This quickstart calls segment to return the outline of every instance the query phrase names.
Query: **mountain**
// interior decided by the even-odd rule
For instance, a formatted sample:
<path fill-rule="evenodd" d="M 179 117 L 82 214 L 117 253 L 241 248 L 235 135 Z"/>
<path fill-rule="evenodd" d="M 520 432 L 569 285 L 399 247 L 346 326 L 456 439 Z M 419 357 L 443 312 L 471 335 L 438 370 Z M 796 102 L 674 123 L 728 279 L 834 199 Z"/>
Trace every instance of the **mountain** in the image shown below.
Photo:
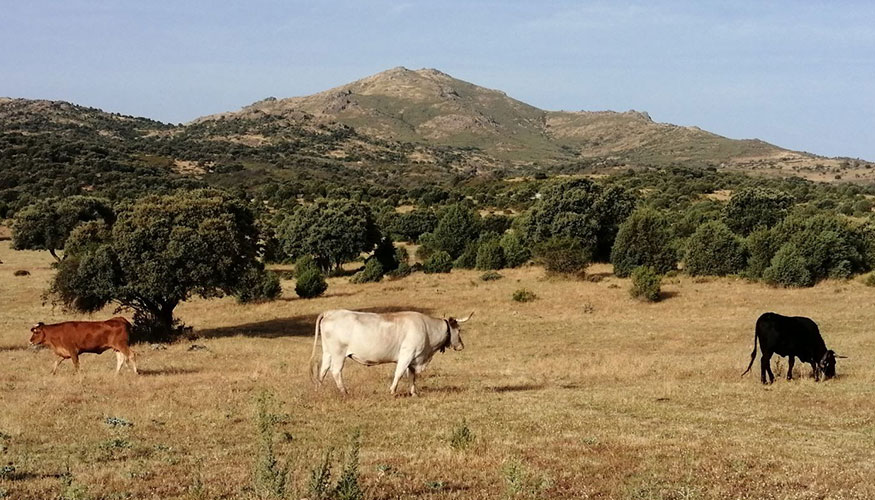
<path fill-rule="evenodd" d="M 757 140 L 734 140 L 695 128 L 654 122 L 645 111 L 546 111 L 512 98 L 500 91 L 484 88 L 433 69 L 410 70 L 400 66 L 311 96 L 261 100 L 239 110 L 202 117 L 184 125 L 167 124 L 149 119 L 122 115 L 60 101 L 0 98 L 0 218 L 5 207 L 14 210 L 37 192 L 41 196 L 98 192 L 121 198 L 152 189 L 166 189 L 207 184 L 246 189 L 273 183 L 287 186 L 289 192 L 319 193 L 331 185 L 411 188 L 481 177 L 504 177 L 542 173 L 601 173 L 616 169 L 671 166 L 705 167 L 811 179 L 873 182 L 875 166 L 868 162 L 843 158 L 827 158 L 788 150 Z"/>
<path fill-rule="evenodd" d="M 532 162 L 546 164 L 584 159 L 613 159 L 625 163 L 659 165 L 696 162 L 716 165 L 728 163 L 739 164 L 765 160 L 796 159 L 812 155 L 801 155 L 758 140 L 732 140 L 697 128 L 655 123 L 646 112 L 589 112 L 545 111 L 512 98 L 500 91 L 485 88 L 452 77 L 435 69 L 411 70 L 399 67 L 310 96 L 258 101 L 237 111 L 199 118 L 195 123 L 218 120 L 257 120 L 269 117 L 298 118 L 307 117 L 320 124 L 340 123 L 351 127 L 363 134 L 388 140 L 460 148 L 476 148 L 498 161 L 513 164 Z"/>

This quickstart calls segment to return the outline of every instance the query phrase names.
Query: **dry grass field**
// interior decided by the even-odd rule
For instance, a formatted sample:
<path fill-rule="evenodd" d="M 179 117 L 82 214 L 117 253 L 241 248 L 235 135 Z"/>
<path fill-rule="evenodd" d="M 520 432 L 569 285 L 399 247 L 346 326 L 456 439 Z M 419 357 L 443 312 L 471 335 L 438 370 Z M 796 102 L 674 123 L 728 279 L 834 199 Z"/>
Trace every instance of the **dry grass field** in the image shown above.
<path fill-rule="evenodd" d="M 253 469 L 259 454 L 255 401 L 265 390 L 272 394 L 277 421 L 275 449 L 280 460 L 291 460 L 290 498 L 306 497 L 310 472 L 330 446 L 341 455 L 355 430 L 361 431 L 361 477 L 369 498 L 516 498 L 721 499 L 726 498 L 875 499 L 875 290 L 856 282 L 825 282 L 812 289 L 782 290 L 731 279 L 699 280 L 683 277 L 666 280 L 664 301 L 650 305 L 629 298 L 629 282 L 611 276 L 609 266 L 593 266 L 590 273 L 604 278 L 596 282 L 547 279 L 539 267 L 502 271 L 503 280 L 483 282 L 473 270 L 440 275 L 416 274 L 402 280 L 363 285 L 332 278 L 326 297 L 298 300 L 289 281 L 282 301 L 242 306 L 232 299 L 191 301 L 178 308 L 178 316 L 197 331 L 203 350 L 190 350 L 191 340 L 158 349 L 138 344 L 140 375 L 113 376 L 114 355 L 83 355 L 80 377 L 67 362 L 51 377 L 52 353 L 27 349 L 30 324 L 80 318 L 43 304 L 40 296 L 52 272 L 48 254 L 10 251 L 8 240 L 0 243 L 0 450 L 0 493 L 14 499 L 253 498 Z M 392 397 L 387 393 L 393 365 L 366 368 L 350 363 L 344 373 L 351 395 L 341 398 L 332 383 L 315 392 L 307 376 L 315 315 L 329 307 L 377 311 L 407 309 L 459 316 L 476 311 L 463 330 L 466 350 L 437 355 L 419 383 L 420 397 Z M 850 358 L 839 362 L 837 379 L 815 384 L 808 367 L 797 364 L 797 380 L 761 387 L 757 374 L 739 377 L 748 363 L 757 315 L 770 311 L 814 317 L 830 347 Z M 512 302 L 511 294 L 523 286 L 539 296 L 533 303 Z M 474 439 L 451 440 L 467 426 Z M 31 276 L 13 277 L 16 269 L 30 270 Z M 775 375 L 784 375 L 787 361 L 781 360 Z"/>

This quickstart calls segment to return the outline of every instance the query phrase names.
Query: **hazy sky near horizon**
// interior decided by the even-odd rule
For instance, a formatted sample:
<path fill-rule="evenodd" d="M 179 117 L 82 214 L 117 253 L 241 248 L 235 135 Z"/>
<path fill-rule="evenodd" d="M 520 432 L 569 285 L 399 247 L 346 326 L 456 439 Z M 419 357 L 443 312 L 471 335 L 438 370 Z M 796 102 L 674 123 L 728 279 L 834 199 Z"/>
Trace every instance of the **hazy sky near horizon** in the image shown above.
<path fill-rule="evenodd" d="M 850 156 L 875 161 L 875 2 L 785 0 L 716 2 L 506 1 L 284 1 L 212 2 L 203 0 L 177 1 L 1 0 L 0 27 L 0 96 L 54 99 L 170 122 L 185 122 L 203 115 L 236 109 L 267 96 L 286 97 L 310 94 L 397 66 L 436 68 L 462 80 L 505 91 L 511 97 L 549 110 L 640 110 L 649 112 L 654 121 L 696 126 L 732 138 L 759 138 L 783 147 L 831 156 Z"/>

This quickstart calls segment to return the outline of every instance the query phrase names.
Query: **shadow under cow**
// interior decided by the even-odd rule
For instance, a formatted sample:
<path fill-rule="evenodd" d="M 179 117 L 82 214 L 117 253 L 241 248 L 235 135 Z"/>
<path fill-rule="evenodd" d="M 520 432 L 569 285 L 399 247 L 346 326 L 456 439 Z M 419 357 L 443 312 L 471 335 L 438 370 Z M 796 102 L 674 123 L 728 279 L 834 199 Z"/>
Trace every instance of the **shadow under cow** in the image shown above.
<path fill-rule="evenodd" d="M 315 324 L 318 314 L 305 315 L 247 323 L 239 325 L 201 330 L 196 332 L 201 338 L 216 338 L 238 336 L 265 338 L 298 337 L 313 336 L 315 332 Z M 356 309 L 356 311 L 378 313 L 389 313 L 407 311 L 413 311 L 431 315 L 431 309 L 406 306 L 382 306 Z"/>

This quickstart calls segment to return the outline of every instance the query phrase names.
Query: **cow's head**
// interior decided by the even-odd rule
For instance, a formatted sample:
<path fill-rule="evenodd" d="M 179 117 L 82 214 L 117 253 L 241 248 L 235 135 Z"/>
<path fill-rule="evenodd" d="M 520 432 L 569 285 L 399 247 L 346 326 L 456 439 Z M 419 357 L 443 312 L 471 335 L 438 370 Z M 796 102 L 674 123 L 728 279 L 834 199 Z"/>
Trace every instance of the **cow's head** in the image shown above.
<path fill-rule="evenodd" d="M 452 348 L 457 351 L 464 349 L 464 344 L 461 337 L 461 331 L 460 324 L 469 320 L 473 314 L 473 312 L 463 319 L 458 319 L 450 317 L 447 321 L 448 326 L 449 324 L 450 336 L 449 343 Z"/>
<path fill-rule="evenodd" d="M 42 344 L 45 340 L 45 334 L 43 328 L 45 323 L 39 322 L 30 329 L 32 334 L 29 343 L 32 345 L 38 345 Z"/>
<path fill-rule="evenodd" d="M 818 363 L 818 368 L 823 374 L 825 378 L 833 378 L 835 375 L 836 358 L 841 356 L 837 356 L 833 350 L 827 350 L 821 359 Z"/>

